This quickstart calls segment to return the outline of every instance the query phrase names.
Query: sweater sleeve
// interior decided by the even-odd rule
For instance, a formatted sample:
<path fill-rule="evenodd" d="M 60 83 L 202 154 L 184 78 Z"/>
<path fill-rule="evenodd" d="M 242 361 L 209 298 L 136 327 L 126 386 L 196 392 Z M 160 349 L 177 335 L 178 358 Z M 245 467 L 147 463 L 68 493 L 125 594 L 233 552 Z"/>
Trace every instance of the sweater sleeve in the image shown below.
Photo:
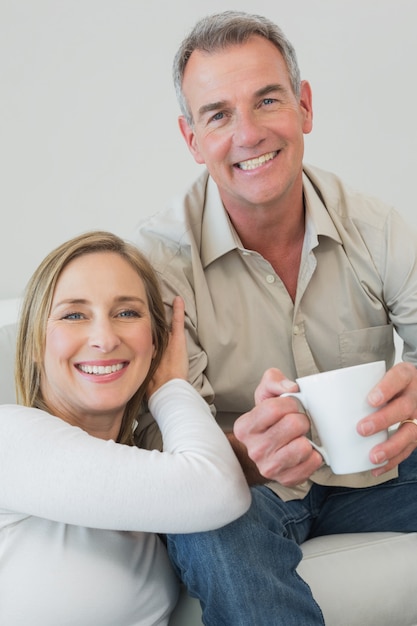
<path fill-rule="evenodd" d="M 187 382 L 177 379 L 165 384 L 153 394 L 148 402 L 163 435 L 164 452 L 145 450 L 95 438 L 81 430 L 41 410 L 15 405 L 0 405 L 0 507 L 5 511 L 37 516 L 55 521 L 96 528 L 168 533 L 180 533 L 210 530 L 226 524 L 243 514 L 250 505 L 250 493 L 242 472 L 227 439 L 211 415 L 208 405 Z"/>

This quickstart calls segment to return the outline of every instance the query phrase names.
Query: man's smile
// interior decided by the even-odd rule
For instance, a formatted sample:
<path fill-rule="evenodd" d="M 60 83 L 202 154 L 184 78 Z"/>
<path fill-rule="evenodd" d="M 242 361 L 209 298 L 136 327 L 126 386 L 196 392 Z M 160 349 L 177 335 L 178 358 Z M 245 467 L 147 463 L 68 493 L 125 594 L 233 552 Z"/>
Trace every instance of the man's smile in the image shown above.
<path fill-rule="evenodd" d="M 246 161 L 239 162 L 235 164 L 235 167 L 246 171 L 255 169 L 263 165 L 277 156 L 278 151 L 274 151 L 262 155 L 258 157 L 246 160 Z"/>

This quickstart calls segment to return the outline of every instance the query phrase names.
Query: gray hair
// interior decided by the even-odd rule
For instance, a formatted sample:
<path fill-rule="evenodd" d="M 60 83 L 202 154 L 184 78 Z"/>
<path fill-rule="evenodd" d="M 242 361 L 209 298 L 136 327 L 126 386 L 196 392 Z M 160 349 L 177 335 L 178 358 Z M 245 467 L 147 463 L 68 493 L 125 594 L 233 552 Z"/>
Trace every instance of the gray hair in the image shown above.
<path fill-rule="evenodd" d="M 248 14 L 240 11 L 226 11 L 221 13 L 211 15 L 199 20 L 191 31 L 182 42 L 174 58 L 173 67 L 173 77 L 176 94 L 181 111 L 189 125 L 193 125 L 192 115 L 182 89 L 183 78 L 186 66 L 191 55 L 194 50 L 201 50 L 209 54 L 228 47 L 245 43 L 253 36 L 260 36 L 270 41 L 281 52 L 287 67 L 292 88 L 298 99 L 300 95 L 300 72 L 294 48 L 279 27 L 267 18 L 257 15 Z"/>

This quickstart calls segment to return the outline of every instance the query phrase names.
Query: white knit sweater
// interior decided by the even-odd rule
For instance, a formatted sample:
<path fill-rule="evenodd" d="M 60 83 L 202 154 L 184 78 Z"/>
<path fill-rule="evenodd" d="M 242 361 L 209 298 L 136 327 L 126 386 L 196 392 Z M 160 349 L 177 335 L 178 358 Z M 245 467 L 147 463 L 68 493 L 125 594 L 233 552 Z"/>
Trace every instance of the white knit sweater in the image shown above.
<path fill-rule="evenodd" d="M 207 405 L 189 384 L 180 379 L 164 384 L 150 399 L 150 408 L 162 432 L 165 452 L 149 451 L 97 439 L 45 412 L 15 405 L 0 405 L 0 625 L 11 626 L 146 626 L 166 623 L 177 598 L 177 582 L 169 565 L 164 546 L 154 533 L 192 532 L 212 529 L 228 523 L 246 511 L 251 500 L 243 475 L 227 440 L 211 415 Z"/>

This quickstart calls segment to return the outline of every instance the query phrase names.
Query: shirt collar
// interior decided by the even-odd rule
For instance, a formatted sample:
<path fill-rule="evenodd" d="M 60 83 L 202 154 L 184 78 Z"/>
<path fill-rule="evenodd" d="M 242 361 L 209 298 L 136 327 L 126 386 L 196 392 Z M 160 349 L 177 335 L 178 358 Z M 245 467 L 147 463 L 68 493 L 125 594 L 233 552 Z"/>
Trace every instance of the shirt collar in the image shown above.
<path fill-rule="evenodd" d="M 227 213 L 224 208 L 217 186 L 212 178 L 208 175 L 202 223 L 201 256 L 203 267 L 207 267 L 210 263 L 231 251 L 237 249 L 244 250 L 238 235 L 233 226 Z M 303 187 L 306 211 L 306 237 L 310 242 L 310 249 L 317 245 L 319 235 L 327 236 L 341 243 L 340 237 L 322 199 L 306 173 L 303 171 Z"/>
<path fill-rule="evenodd" d="M 306 216 L 306 234 L 312 237 L 315 232 L 316 238 L 320 235 L 326 236 L 333 239 L 339 243 L 342 243 L 340 236 L 331 218 L 322 198 L 304 170 L 303 175 L 303 188 Z"/>
<path fill-rule="evenodd" d="M 212 262 L 218 258 L 237 248 L 243 248 L 238 236 L 223 205 L 217 186 L 209 175 L 207 184 L 202 223 L 201 256 L 203 267 L 207 267 Z"/>

